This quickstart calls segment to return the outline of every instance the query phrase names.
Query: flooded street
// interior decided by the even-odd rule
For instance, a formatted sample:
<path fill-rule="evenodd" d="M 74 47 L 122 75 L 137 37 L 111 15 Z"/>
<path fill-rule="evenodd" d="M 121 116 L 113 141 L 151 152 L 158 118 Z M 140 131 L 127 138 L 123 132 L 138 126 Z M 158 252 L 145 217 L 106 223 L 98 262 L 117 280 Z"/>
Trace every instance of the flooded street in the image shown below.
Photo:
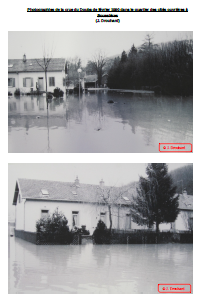
<path fill-rule="evenodd" d="M 131 245 L 95 245 L 89 244 L 77 246 L 38 246 L 14 237 L 10 237 L 9 240 L 9 293 L 16 293 L 20 294 L 27 293 L 84 293 L 153 293 L 157 293 L 157 285 L 160 283 L 182 283 L 192 284 L 193 272 L 193 244 L 187 244 Z"/>
<path fill-rule="evenodd" d="M 193 143 L 193 104 L 192 97 L 185 98 L 179 97 L 158 96 L 145 94 L 137 94 L 97 92 L 97 93 L 82 94 L 81 98 L 75 95 L 69 95 L 67 98 L 53 99 L 49 102 L 49 110 L 46 109 L 46 99 L 42 96 L 22 96 L 19 98 L 8 98 L 8 144 L 9 152 L 29 152 L 44 153 L 48 152 L 57 153 L 66 153 L 70 152 L 83 153 L 105 152 L 107 153 L 120 152 L 146 152 L 158 152 L 158 146 L 160 142 L 179 143 Z M 109 104 L 108 100 L 113 100 L 115 104 Z"/>

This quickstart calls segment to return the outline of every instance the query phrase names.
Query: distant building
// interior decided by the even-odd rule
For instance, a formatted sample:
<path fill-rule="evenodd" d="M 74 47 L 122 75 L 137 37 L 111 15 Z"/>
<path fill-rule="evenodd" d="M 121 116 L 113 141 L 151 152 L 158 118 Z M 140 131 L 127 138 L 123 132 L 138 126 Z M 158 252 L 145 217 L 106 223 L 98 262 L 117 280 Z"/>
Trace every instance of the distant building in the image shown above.
<path fill-rule="evenodd" d="M 180 211 L 175 222 L 170 224 L 162 224 L 159 226 L 160 230 L 165 231 L 163 230 L 179 231 L 189 231 L 193 230 L 193 195 L 187 195 L 187 193 L 185 189 L 183 192 L 184 193 L 179 195 L 179 209 Z"/>
<path fill-rule="evenodd" d="M 98 81 L 97 74 L 93 74 L 91 75 L 86 75 L 84 79 L 85 83 L 85 88 L 97 88 L 98 86 Z M 107 85 L 108 74 L 106 73 L 102 75 L 102 79 L 101 84 L 102 87 L 106 87 Z"/>
<path fill-rule="evenodd" d="M 8 59 L 8 92 L 14 93 L 17 88 L 23 93 L 29 93 L 33 91 L 38 91 L 42 92 L 46 90 L 45 74 L 43 68 L 39 65 L 43 65 L 43 59 L 27 59 L 25 54 L 22 59 Z M 52 58 L 48 67 L 47 76 L 47 88 L 48 92 L 52 92 L 57 87 L 61 89 L 65 92 L 65 59 L 61 58 Z"/>

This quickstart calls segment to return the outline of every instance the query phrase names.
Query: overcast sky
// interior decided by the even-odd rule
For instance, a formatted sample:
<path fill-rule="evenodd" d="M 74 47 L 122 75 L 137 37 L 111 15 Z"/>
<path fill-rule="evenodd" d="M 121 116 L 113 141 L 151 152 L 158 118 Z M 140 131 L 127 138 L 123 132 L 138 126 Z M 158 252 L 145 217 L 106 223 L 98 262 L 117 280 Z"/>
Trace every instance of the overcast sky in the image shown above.
<path fill-rule="evenodd" d="M 47 180 L 51 180 L 69 182 L 73 182 L 77 175 L 81 183 L 98 184 L 102 178 L 107 186 L 120 186 L 129 183 L 133 181 L 138 181 L 140 175 L 146 176 L 145 171 L 147 164 L 93 164 L 32 164 L 22 163 L 20 164 L 8 164 L 8 211 L 9 217 L 14 216 L 15 208 L 12 204 L 13 197 L 14 195 L 15 185 L 17 178 L 25 178 Z M 188 164 L 182 163 L 177 163 L 173 164 L 169 163 L 169 171 L 186 165 Z"/>
<path fill-rule="evenodd" d="M 141 45 L 147 33 L 154 35 L 153 42 L 156 43 L 171 41 L 175 39 L 180 40 L 186 38 L 192 38 L 194 34 L 190 31 L 162 31 L 156 32 L 135 31 L 137 32 L 129 31 L 85 31 L 81 32 L 77 31 L 67 31 L 69 32 L 53 31 L 46 32 L 40 31 L 15 31 L 13 32 L 8 32 L 8 58 L 13 59 L 21 59 L 24 53 L 29 58 L 41 58 L 43 54 L 43 50 L 44 46 L 49 53 L 53 48 L 53 57 L 58 58 L 62 57 L 67 58 L 78 56 L 82 59 L 83 65 L 90 59 L 96 50 L 101 49 L 105 52 L 107 56 L 120 55 L 123 50 L 129 50 L 133 43 L 137 47 Z"/>

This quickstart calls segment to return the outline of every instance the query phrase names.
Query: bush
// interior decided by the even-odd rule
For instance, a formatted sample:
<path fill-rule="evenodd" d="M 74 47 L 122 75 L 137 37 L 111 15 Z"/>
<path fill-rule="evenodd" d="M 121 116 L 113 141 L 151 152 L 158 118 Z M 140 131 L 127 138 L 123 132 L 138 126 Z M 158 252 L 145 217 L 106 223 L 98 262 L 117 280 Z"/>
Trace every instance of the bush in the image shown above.
<path fill-rule="evenodd" d="M 20 90 L 21 89 L 17 88 L 14 93 L 15 96 L 20 96 Z"/>
<path fill-rule="evenodd" d="M 54 91 L 53 95 L 55 95 L 53 96 L 58 98 L 59 97 L 63 97 L 64 93 L 60 88 L 55 88 Z"/>
<path fill-rule="evenodd" d="M 9 90 L 8 95 L 8 96 L 12 96 L 13 95 Z"/>
<path fill-rule="evenodd" d="M 73 236 L 69 229 L 68 225 L 67 227 L 68 221 L 62 212 L 59 212 L 59 214 L 56 210 L 50 217 L 50 215 L 46 218 L 42 218 L 37 221 L 36 223 L 36 227 L 38 239 L 39 242 L 56 243 L 67 244 L 71 243 L 73 239 Z"/>
<path fill-rule="evenodd" d="M 111 233 L 110 235 L 110 230 L 108 230 L 104 222 L 100 220 L 99 220 L 96 228 L 94 232 L 93 231 L 93 235 L 94 243 L 97 244 L 108 244 L 110 243 Z"/>

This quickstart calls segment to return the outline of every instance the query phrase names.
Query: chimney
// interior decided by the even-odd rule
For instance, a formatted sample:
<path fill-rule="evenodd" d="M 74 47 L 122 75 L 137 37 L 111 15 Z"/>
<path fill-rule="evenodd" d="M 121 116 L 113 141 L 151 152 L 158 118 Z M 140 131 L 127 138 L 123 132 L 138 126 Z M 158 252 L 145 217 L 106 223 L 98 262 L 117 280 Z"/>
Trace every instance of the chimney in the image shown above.
<path fill-rule="evenodd" d="M 23 58 L 23 62 L 26 62 L 26 55 L 24 53 Z"/>
<path fill-rule="evenodd" d="M 102 178 L 100 182 L 100 187 L 104 187 L 104 182 Z"/>
<path fill-rule="evenodd" d="M 79 185 L 79 181 L 78 176 L 76 176 L 75 183 L 75 185 Z"/>

